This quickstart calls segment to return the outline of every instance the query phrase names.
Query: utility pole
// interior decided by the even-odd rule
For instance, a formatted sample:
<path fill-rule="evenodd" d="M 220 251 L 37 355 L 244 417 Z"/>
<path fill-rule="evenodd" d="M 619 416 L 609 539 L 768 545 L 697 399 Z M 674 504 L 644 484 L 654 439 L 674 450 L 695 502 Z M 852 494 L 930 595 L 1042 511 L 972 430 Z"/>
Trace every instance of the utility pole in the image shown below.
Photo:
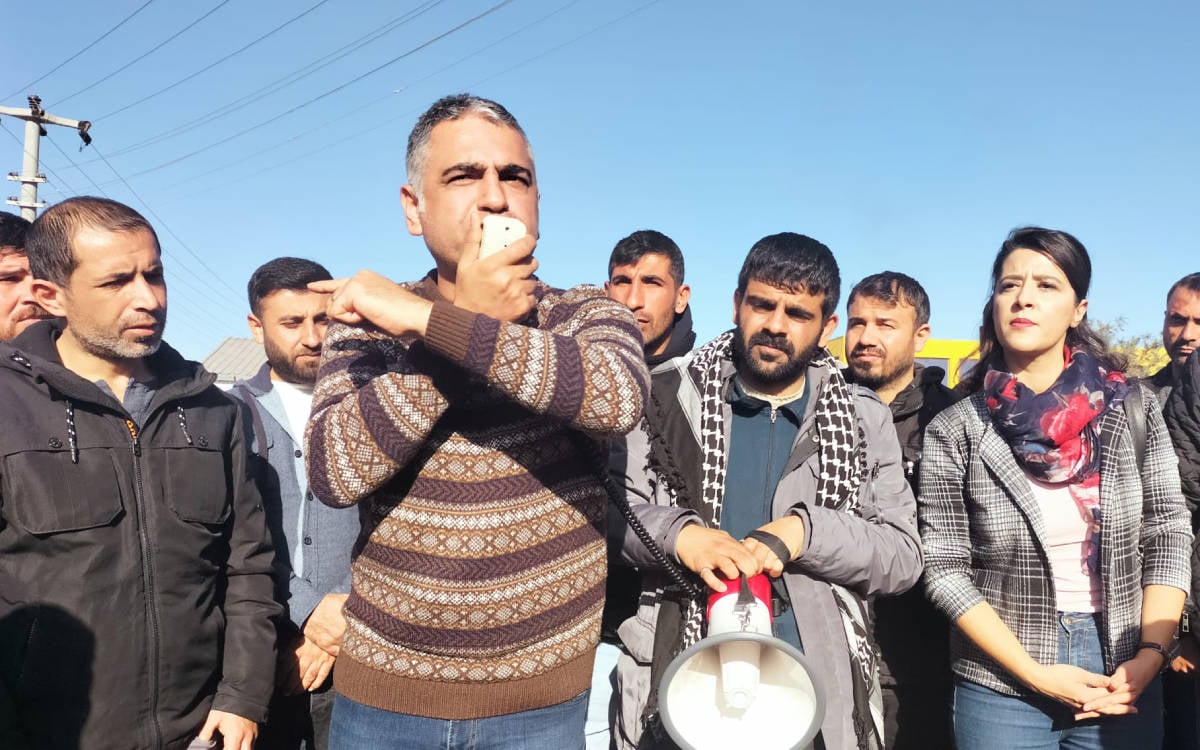
<path fill-rule="evenodd" d="M 28 96 L 29 109 L 22 109 L 0 107 L 0 115 L 7 115 L 25 121 L 24 144 L 24 152 L 21 173 L 9 172 L 7 179 L 21 183 L 20 198 L 8 197 L 6 204 L 20 206 L 22 217 L 31 222 L 36 218 L 37 210 L 46 204 L 37 200 L 37 184 L 47 181 L 45 175 L 38 173 L 40 137 L 48 134 L 42 125 L 46 123 L 77 129 L 85 146 L 92 142 L 88 131 L 91 125 L 89 121 L 71 120 L 48 114 L 42 109 L 40 97 Z"/>

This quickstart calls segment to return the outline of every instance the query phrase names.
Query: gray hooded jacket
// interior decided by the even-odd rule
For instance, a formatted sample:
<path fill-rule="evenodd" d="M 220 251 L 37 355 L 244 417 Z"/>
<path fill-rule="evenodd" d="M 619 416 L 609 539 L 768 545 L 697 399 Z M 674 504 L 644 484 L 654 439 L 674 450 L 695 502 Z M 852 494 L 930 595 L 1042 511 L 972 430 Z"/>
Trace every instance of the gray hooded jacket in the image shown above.
<path fill-rule="evenodd" d="M 825 746 L 831 750 L 856 747 L 853 719 L 853 687 L 849 649 L 839 611 L 828 583 L 840 584 L 864 596 L 902 593 L 914 585 L 923 569 L 916 523 L 916 504 L 906 479 L 890 411 L 869 390 L 851 385 L 857 417 L 866 439 L 867 480 L 861 485 L 858 515 L 818 506 L 810 500 L 816 496 L 819 468 L 814 413 L 828 373 L 822 366 L 808 369 L 810 397 L 787 467 L 773 497 L 773 518 L 794 514 L 804 519 L 806 534 L 802 554 L 786 568 L 784 577 L 790 600 L 804 605 L 792 608 L 806 653 L 821 678 L 826 691 L 826 715 L 821 729 Z M 650 693 L 650 675 L 659 605 L 655 592 L 665 581 L 649 552 L 628 526 L 622 524 L 613 530 L 614 554 L 646 571 L 638 615 L 623 622 L 618 632 L 627 651 L 618 662 L 614 740 L 618 748 L 635 748 L 642 731 L 642 714 Z M 675 541 L 681 527 L 701 521 L 690 509 L 670 506 L 665 489 L 647 466 L 649 449 L 645 432 L 639 428 L 614 448 L 613 468 L 615 482 L 628 488 L 626 495 L 637 517 L 668 554 L 675 558 Z M 681 386 L 675 407 L 697 413 L 699 404 L 695 391 Z M 653 370 L 652 379 L 686 367 L 691 355 L 674 359 Z M 728 390 L 735 372 L 732 361 L 721 361 L 723 383 Z M 724 421 L 727 446 L 732 416 L 726 399 Z"/>

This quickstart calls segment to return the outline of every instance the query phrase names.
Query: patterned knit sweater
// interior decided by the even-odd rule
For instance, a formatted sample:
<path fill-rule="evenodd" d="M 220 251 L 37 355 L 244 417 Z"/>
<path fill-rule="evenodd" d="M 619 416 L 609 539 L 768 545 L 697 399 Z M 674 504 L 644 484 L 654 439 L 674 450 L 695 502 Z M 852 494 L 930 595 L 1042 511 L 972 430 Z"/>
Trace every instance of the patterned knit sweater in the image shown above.
<path fill-rule="evenodd" d="M 520 324 L 505 323 L 455 307 L 439 296 L 432 274 L 407 288 L 435 302 L 424 340 L 394 338 L 368 326 L 330 325 L 307 432 L 309 485 L 322 502 L 340 506 L 363 503 L 363 528 L 346 612 L 348 627 L 337 664 L 338 691 L 355 701 L 389 711 L 443 719 L 480 718 L 545 707 L 568 700 L 588 688 L 604 599 L 606 500 L 594 438 L 621 435 L 636 427 L 649 385 L 639 332 L 630 312 L 590 285 L 561 291 L 538 283 L 534 316 Z"/>

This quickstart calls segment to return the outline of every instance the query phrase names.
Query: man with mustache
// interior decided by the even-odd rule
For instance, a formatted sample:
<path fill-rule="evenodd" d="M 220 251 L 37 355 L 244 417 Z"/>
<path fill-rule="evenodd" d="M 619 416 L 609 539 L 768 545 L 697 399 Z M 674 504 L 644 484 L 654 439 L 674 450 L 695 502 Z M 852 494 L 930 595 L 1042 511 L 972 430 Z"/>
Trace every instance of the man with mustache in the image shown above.
<path fill-rule="evenodd" d="M 849 366 L 846 379 L 873 390 L 890 409 L 904 461 L 905 475 L 916 494 L 924 429 L 935 415 L 958 399 L 943 383 L 944 369 L 915 362 L 930 334 L 928 294 L 915 279 L 898 272 L 887 271 L 863 278 L 852 290 L 848 299 L 845 345 Z M 883 694 L 886 747 L 901 750 L 908 748 L 946 749 L 954 747 L 950 710 L 952 701 L 948 622 L 924 597 L 922 586 L 917 586 L 902 595 L 875 599 L 875 638 L 880 651 L 880 677 Z"/>
<path fill-rule="evenodd" d="M 1184 372 L 1186 359 L 1200 344 L 1200 272 L 1187 275 L 1175 282 L 1168 291 L 1162 334 L 1163 345 L 1171 361 L 1151 377 L 1149 383 L 1158 394 L 1161 402 L 1165 404 L 1172 388 L 1177 385 Z"/>
<path fill-rule="evenodd" d="M 634 314 L 643 337 L 643 347 L 647 363 L 651 367 L 690 351 L 695 341 L 689 304 L 690 288 L 684 281 L 684 258 L 678 246 L 669 236 L 654 230 L 639 230 L 620 240 L 614 248 L 609 260 L 609 277 L 604 286 L 608 296 L 629 308 Z"/>
<path fill-rule="evenodd" d="M 232 390 L 247 406 L 249 435 L 276 555 L 276 599 L 289 615 L 278 622 L 280 652 L 269 722 L 262 727 L 256 746 L 260 750 L 294 750 L 302 746 L 317 750 L 327 749 L 333 698 L 331 672 L 346 624 L 341 610 L 350 589 L 351 551 L 360 527 L 358 512 L 317 503 L 308 489 L 302 446 L 328 320 L 326 310 L 329 295 L 309 290 L 307 284 L 332 279 L 328 270 L 312 260 L 280 256 L 255 269 L 246 287 L 251 311 L 247 318 L 253 336 L 264 348 L 268 360 L 252 379 L 235 384 Z"/>
<path fill-rule="evenodd" d="M 887 409 L 869 390 L 847 384 L 825 345 L 836 326 L 841 275 L 828 247 L 804 235 L 785 233 L 760 239 L 744 261 L 734 298 L 734 329 L 685 356 L 673 360 L 654 371 L 644 422 L 624 440 L 624 459 L 616 458 L 614 472 L 623 476 L 631 509 L 668 556 L 712 590 L 725 591 L 723 580 L 763 572 L 782 580 L 773 626 L 776 636 L 803 650 L 825 683 L 827 706 L 820 734 L 825 748 L 879 748 L 882 743 L 882 712 L 874 651 L 867 637 L 867 596 L 903 592 L 915 583 L 922 569 L 913 495 L 904 477 L 901 454 Z M 637 615 L 619 629 L 626 652 L 620 657 L 614 703 L 613 741 L 618 748 L 668 747 L 657 713 L 657 678 L 668 659 L 699 631 L 702 609 L 671 585 L 661 565 L 630 528 L 622 528 L 618 542 L 620 557 L 643 570 L 644 590 Z M 780 729 L 797 718 L 780 715 Z"/>
<path fill-rule="evenodd" d="M 30 223 L 23 218 L 6 212 L 0 212 L 0 341 L 9 341 L 30 325 L 49 316 L 37 303 L 32 294 L 32 279 L 24 247 L 24 239 Z"/>
<path fill-rule="evenodd" d="M 0 439 L 0 575 L 5 581 L 0 610 L 0 680 L 12 691 L 20 729 L 31 748 L 184 748 L 198 738 L 229 750 L 249 750 L 271 694 L 275 636 L 272 619 L 281 609 L 272 599 L 271 554 L 262 502 L 251 473 L 239 406 L 213 385 L 214 377 L 161 341 L 167 313 L 164 271 L 158 237 L 145 219 L 131 208 L 104 198 L 78 197 L 50 207 L 32 224 L 26 239 L 35 299 L 57 320 L 38 322 L 0 348 L 0 404 L 6 424 Z"/>
<path fill-rule="evenodd" d="M 1200 683 L 1197 678 L 1197 668 L 1200 664 L 1200 649 L 1194 635 L 1200 625 L 1200 615 L 1193 601 L 1189 601 L 1184 611 L 1190 635 L 1180 634 L 1180 652 L 1163 675 L 1164 709 L 1164 748 L 1195 747 L 1200 741 Z M 1148 382 L 1156 392 L 1165 410 L 1172 394 L 1188 376 L 1187 360 L 1200 345 L 1200 272 L 1187 275 L 1175 282 L 1168 291 L 1162 334 L 1163 345 L 1170 359 L 1169 363 L 1153 375 Z M 1169 424 L 1175 449 L 1181 461 L 1181 475 L 1187 484 L 1189 468 L 1197 465 L 1194 445 L 1178 426 Z M 1181 413 L 1189 410 L 1182 402 L 1184 396 L 1175 396 L 1173 413 Z M 1193 530 L 1198 527 L 1197 508 L 1192 506 Z"/>

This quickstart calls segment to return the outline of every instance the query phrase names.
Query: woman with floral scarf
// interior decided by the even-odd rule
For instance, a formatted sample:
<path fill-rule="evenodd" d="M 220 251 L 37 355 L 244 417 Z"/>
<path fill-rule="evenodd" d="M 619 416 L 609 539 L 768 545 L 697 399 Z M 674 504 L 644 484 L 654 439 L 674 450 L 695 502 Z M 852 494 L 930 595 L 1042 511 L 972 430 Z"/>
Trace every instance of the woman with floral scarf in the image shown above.
<path fill-rule="evenodd" d="M 960 750 L 1001 748 L 1159 748 L 1162 735 L 1160 670 L 1167 664 L 1189 580 L 1190 527 L 1172 451 L 1157 399 L 1123 376 L 1124 361 L 1108 352 L 1086 321 L 1092 264 L 1082 243 L 1065 232 L 1025 227 L 1011 232 L 993 263 L 991 293 L 981 328 L 980 362 L 961 385 L 970 396 L 934 418 L 925 436 L 919 507 L 927 596 L 957 625 L 952 636 L 955 735 Z M 1145 424 L 1145 449 L 1136 448 L 1127 414 Z"/>

